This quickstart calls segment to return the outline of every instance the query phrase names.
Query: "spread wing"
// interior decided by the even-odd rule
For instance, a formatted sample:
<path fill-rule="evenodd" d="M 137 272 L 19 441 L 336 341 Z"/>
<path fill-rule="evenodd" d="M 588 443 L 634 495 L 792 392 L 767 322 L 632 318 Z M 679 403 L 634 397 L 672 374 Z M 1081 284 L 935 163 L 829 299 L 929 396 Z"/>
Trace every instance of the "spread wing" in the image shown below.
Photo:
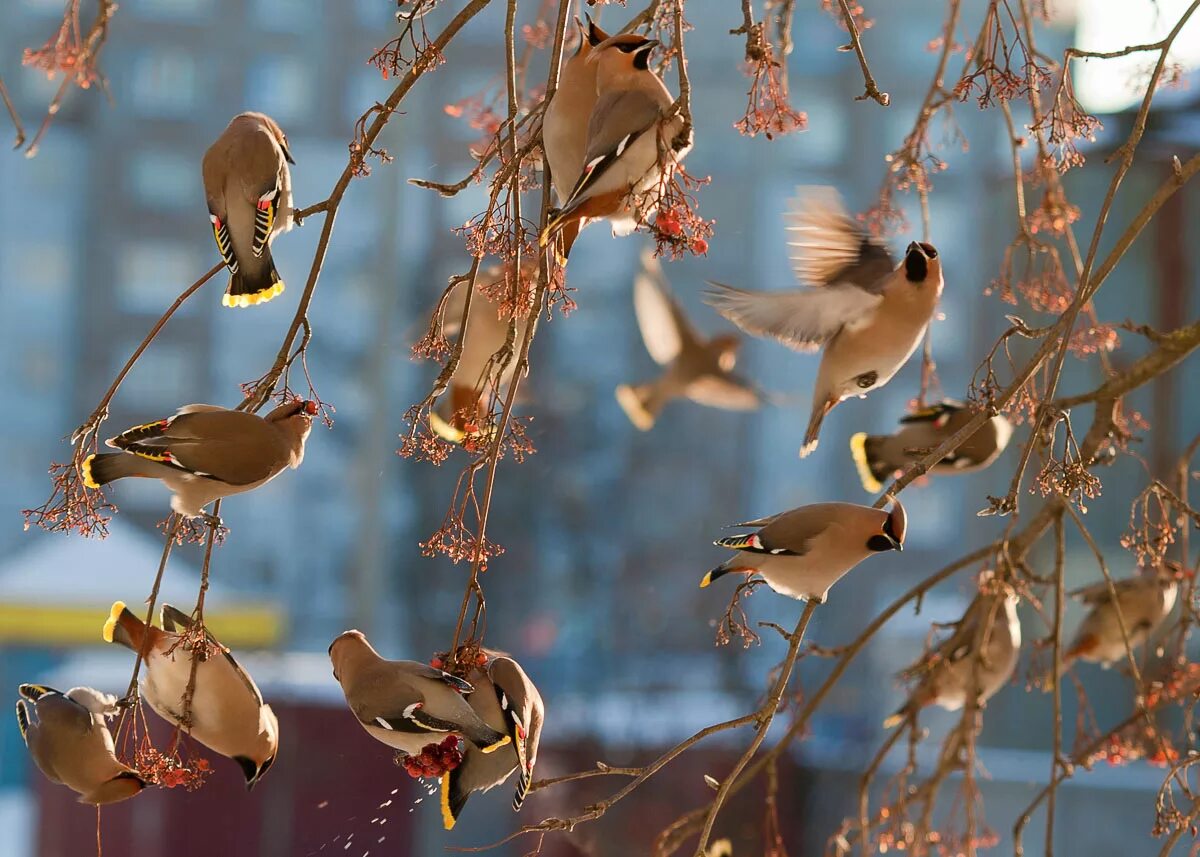
<path fill-rule="evenodd" d="M 744 331 L 759 337 L 773 338 L 796 350 L 803 351 L 815 350 L 832 338 L 846 325 L 867 323 L 882 300 L 881 295 L 847 284 L 773 292 L 749 291 L 710 281 L 714 289 L 706 294 L 706 302 Z"/>
<path fill-rule="evenodd" d="M 633 90 L 607 92 L 599 98 L 589 119 L 588 140 L 583 173 L 564 207 L 566 208 L 602 176 L 640 135 L 648 132 L 652 133 L 661 112 L 659 102 L 646 92 Z"/>
<path fill-rule="evenodd" d="M 879 284 L 896 266 L 885 245 L 874 241 L 867 231 L 847 212 L 836 190 L 825 187 L 799 188 L 789 205 L 790 210 L 785 216 L 789 250 L 794 273 L 801 282 L 815 286 L 850 284 L 869 291 L 877 291 Z"/>
<path fill-rule="evenodd" d="M 650 355 L 659 365 L 666 365 L 676 359 L 685 347 L 698 344 L 698 338 L 676 300 L 670 295 L 658 269 L 657 262 L 643 260 L 644 269 L 634 277 L 634 304 L 637 321 L 643 340 Z"/>
<path fill-rule="evenodd" d="M 706 374 L 692 381 L 686 388 L 686 396 L 700 405 L 728 410 L 742 411 L 755 410 L 761 405 L 762 397 L 756 389 L 746 382 L 734 375 L 724 375 Z"/>

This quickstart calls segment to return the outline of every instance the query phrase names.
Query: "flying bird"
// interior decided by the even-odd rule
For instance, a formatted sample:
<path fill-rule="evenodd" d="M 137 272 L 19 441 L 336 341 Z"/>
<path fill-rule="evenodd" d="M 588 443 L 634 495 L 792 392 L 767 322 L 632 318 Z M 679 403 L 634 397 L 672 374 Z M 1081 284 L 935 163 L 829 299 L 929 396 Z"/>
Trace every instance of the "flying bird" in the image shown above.
<path fill-rule="evenodd" d="M 540 694 L 530 678 L 513 658 L 497 652 L 482 650 L 488 659 L 486 666 L 475 668 L 466 676 L 475 689 L 467 698 L 471 708 L 490 727 L 509 736 L 512 742 L 489 754 L 469 744 L 459 766 L 443 774 L 441 780 L 441 802 L 444 826 L 449 830 L 455 825 L 470 795 L 477 791 L 486 791 L 502 783 L 516 770 L 519 776 L 512 808 L 519 812 L 531 784 L 544 716 L 544 705 Z"/>
<path fill-rule="evenodd" d="M 329 653 L 335 677 L 341 685 L 349 707 L 365 731 L 377 740 L 410 756 L 415 756 L 439 739 L 451 735 L 464 737 L 486 754 L 494 752 L 512 741 L 507 732 L 488 725 L 463 698 L 474 691 L 473 685 L 448 673 L 414 661 L 393 661 L 382 658 L 358 630 L 343 632 L 330 646 Z"/>
<path fill-rule="evenodd" d="M 1122 620 L 1132 649 L 1140 648 L 1171 612 L 1177 599 L 1179 578 L 1191 575 L 1174 562 L 1166 562 L 1157 569 L 1129 578 L 1113 582 L 1117 598 L 1114 602 L 1107 580 L 1071 593 L 1091 608 L 1064 654 L 1064 663 L 1068 665 L 1076 660 L 1100 664 L 1105 668 L 1126 657 L 1125 636 L 1122 631 Z"/>
<path fill-rule="evenodd" d="M 699 586 L 704 587 L 730 572 L 759 573 L 776 593 L 799 599 L 824 603 L 831 587 L 860 562 L 876 553 L 903 549 L 906 531 L 906 513 L 899 501 L 891 497 L 892 506 L 889 511 L 853 504 L 836 502 L 807 505 L 773 516 L 735 525 L 739 528 L 756 528 L 754 532 L 716 540 L 715 545 L 737 551 L 729 560 L 705 574 Z"/>
<path fill-rule="evenodd" d="M 660 42 L 633 34 L 621 34 L 609 38 L 594 47 L 586 62 L 596 64 L 597 99 L 588 121 L 583 170 L 568 198 L 550 220 L 540 237 L 540 246 L 546 246 L 552 234 L 584 218 L 609 218 L 614 235 L 627 235 L 656 208 L 655 191 L 667 178 L 675 163 L 683 159 L 691 145 L 673 152 L 671 147 L 685 124 L 681 115 L 666 119 L 674 99 L 660 78 L 649 67 L 649 54 Z"/>
<path fill-rule="evenodd" d="M 165 603 L 161 611 L 162 629 L 147 625 L 119 601 L 114 603 L 101 633 L 105 642 L 120 644 L 140 655 L 149 635 L 141 692 L 154 711 L 170 723 L 181 728 L 204 746 L 238 763 L 250 791 L 274 763 L 279 747 L 279 723 L 272 709 L 266 704 L 254 680 L 208 630 L 204 632 L 210 652 L 195 665 L 195 684 L 189 711 L 190 722 L 184 723 L 184 699 L 193 668 L 193 652 L 183 638 L 195 625 L 190 616 Z"/>
<path fill-rule="evenodd" d="M 320 410 L 317 402 L 294 400 L 277 407 L 265 416 L 204 404 L 182 406 L 174 416 L 130 428 L 105 443 L 121 452 L 89 455 L 80 467 L 85 486 L 94 489 L 126 477 L 158 478 L 172 491 L 171 508 L 178 514 L 220 524 L 218 520 L 203 511 L 203 507 L 220 498 L 251 490 L 268 482 L 285 469 L 300 467 L 313 416 Z"/>
<path fill-rule="evenodd" d="M 273 119 L 261 113 L 247 112 L 236 116 L 206 152 L 202 162 L 203 181 L 213 234 L 222 258 L 231 275 L 223 300 L 224 306 L 245 307 L 268 301 L 282 293 L 285 287 L 272 258 L 270 246 L 277 235 L 291 229 L 293 209 L 289 163 L 294 164 L 285 134 Z"/>
<path fill-rule="evenodd" d="M 115 803 L 133 797 L 149 784 L 134 770 L 117 759 L 113 740 L 105 719 L 117 712 L 115 697 L 84 687 L 73 688 L 65 693 L 43 685 L 21 684 L 18 689 L 20 697 L 16 704 L 16 716 L 19 730 L 36 765 L 50 781 L 66 786 L 79 794 L 79 802 L 97 805 Z"/>
<path fill-rule="evenodd" d="M 905 704 L 884 722 L 884 728 L 892 728 L 928 705 L 935 704 L 949 711 L 962 709 L 972 688 L 976 689 L 980 703 L 985 702 L 1001 689 L 1016 669 L 1021 643 L 1021 629 L 1016 607 L 1019 599 L 1011 591 L 1007 594 L 979 595 L 973 600 L 949 637 L 940 643 L 935 650 L 905 671 L 904 676 L 919 679 Z"/>
<path fill-rule="evenodd" d="M 773 292 L 748 291 L 714 282 L 707 301 L 747 333 L 775 339 L 800 352 L 824 349 L 813 394 L 812 412 L 800 455 L 804 458 L 816 448 L 822 421 L 832 408 L 850 396 L 862 396 L 888 383 L 916 349 L 932 317 L 944 285 L 938 251 L 929 243 L 910 242 L 901 263 L 895 266 L 886 247 L 874 240 L 846 211 L 838 194 L 831 188 L 802 189 L 793 203 L 788 229 L 797 239 L 791 242 L 794 273 L 805 286 L 799 289 Z"/>
<path fill-rule="evenodd" d="M 663 406 L 673 398 L 687 398 L 699 404 L 729 410 L 753 410 L 761 404 L 762 396 L 750 383 L 732 373 L 741 341 L 736 335 L 724 334 L 706 340 L 694 329 L 679 303 L 673 298 L 657 261 L 649 249 L 642 256 L 642 269 L 634 279 L 634 306 L 640 332 L 650 356 L 665 369 L 656 380 L 636 385 L 622 384 L 616 388 L 616 398 L 633 424 L 643 431 L 652 428 Z"/>
<path fill-rule="evenodd" d="M 893 435 L 869 435 L 860 432 L 851 437 L 849 446 L 864 489 L 870 493 L 878 493 L 882 487 L 881 482 L 892 474 L 923 458 L 964 427 L 977 415 L 978 411 L 961 402 L 947 399 L 931 406 L 917 410 L 900 419 L 901 428 Z M 972 435 L 930 469 L 933 474 L 969 473 L 987 468 L 1004 452 L 1013 432 L 1013 426 L 1005 416 L 998 414 L 988 420 Z"/>
<path fill-rule="evenodd" d="M 431 428 L 442 438 L 453 443 L 461 443 L 470 435 L 478 433 L 488 417 L 486 395 L 490 391 L 489 380 L 495 356 L 506 343 L 511 319 L 502 313 L 500 304 L 489 296 L 506 287 L 506 270 L 494 267 L 483 273 L 472 297 L 470 311 L 459 361 L 448 382 L 448 395 L 442 397 L 430 415 Z M 444 309 L 443 335 L 449 337 L 463 337 L 461 325 L 468 289 L 468 283 L 459 283 L 453 290 Z M 499 371 L 498 384 L 504 386 L 511 382 L 518 363 L 520 345 L 525 333 L 527 318 L 518 318 L 514 349 L 507 362 Z M 524 275 L 536 277 L 536 271 L 530 267 Z"/>

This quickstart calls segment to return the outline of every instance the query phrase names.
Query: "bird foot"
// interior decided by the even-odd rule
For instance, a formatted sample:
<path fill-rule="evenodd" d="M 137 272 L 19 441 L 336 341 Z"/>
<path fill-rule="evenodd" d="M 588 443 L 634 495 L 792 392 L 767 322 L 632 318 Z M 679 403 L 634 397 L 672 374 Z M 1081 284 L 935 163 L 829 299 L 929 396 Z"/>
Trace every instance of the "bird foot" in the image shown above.
<path fill-rule="evenodd" d="M 131 709 L 136 706 L 139 700 L 137 692 L 117 699 L 114 703 L 115 708 L 120 709 Z"/>
<path fill-rule="evenodd" d="M 200 516 L 204 523 L 215 530 L 219 530 L 224 529 L 228 532 L 228 528 L 224 527 L 222 520 L 220 517 L 207 513 L 202 513 Z"/>

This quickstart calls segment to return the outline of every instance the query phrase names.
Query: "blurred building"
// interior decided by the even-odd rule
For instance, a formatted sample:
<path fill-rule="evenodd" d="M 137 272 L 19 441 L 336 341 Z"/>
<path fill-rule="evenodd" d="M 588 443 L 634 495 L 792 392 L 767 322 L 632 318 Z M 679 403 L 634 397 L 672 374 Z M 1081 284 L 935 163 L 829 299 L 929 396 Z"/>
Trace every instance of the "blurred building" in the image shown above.
<path fill-rule="evenodd" d="M 699 591 L 698 578 L 722 557 L 709 543 L 723 525 L 821 499 L 865 500 L 844 442 L 852 431 L 889 431 L 918 389 L 916 361 L 883 390 L 840 407 L 827 419 L 819 452 L 802 462 L 796 457 L 818 361 L 761 341 L 744 348 L 742 369 L 783 402 L 757 415 L 733 415 L 674 403 L 649 435 L 632 428 L 612 397 L 615 385 L 653 374 L 629 311 L 640 239 L 613 241 L 601 225 L 585 231 L 572 255 L 570 282 L 579 311 L 540 326 L 525 413 L 539 452 L 523 465 L 501 463 L 489 533 L 507 548 L 485 576 L 488 644 L 514 652 L 539 682 L 549 704 L 547 767 L 635 762 L 704 725 L 751 708 L 782 648 L 773 638 L 748 651 L 711 646 L 730 586 Z M 250 108 L 274 114 L 290 136 L 297 207 L 324 199 L 344 165 L 355 119 L 390 88 L 364 60 L 396 31 L 388 0 L 322 4 L 256 0 L 123 0 L 102 58 L 112 97 L 70 95 L 35 160 L 0 155 L 0 347 L 0 398 L 11 403 L 0 431 L 5 488 L 0 503 L 0 557 L 17 567 L 53 536 L 21 531 L 19 509 L 42 502 L 48 464 L 70 454 L 62 437 L 83 420 L 144 334 L 178 293 L 216 262 L 199 176 L 199 157 L 234 113 Z M 303 468 L 224 506 L 231 535 L 214 557 L 213 577 L 284 611 L 288 650 L 320 654 L 343 627 L 362 627 L 385 653 L 422 659 L 448 644 L 466 573 L 442 559 L 423 559 L 416 544 L 438 528 L 463 460 L 460 454 L 439 469 L 395 457 L 404 410 L 426 392 L 436 368 L 407 358 L 447 277 L 467 266 L 460 240 L 450 232 L 482 208 L 480 187 L 449 200 L 405 184 L 410 176 L 457 181 L 471 168 L 465 147 L 477 134 L 441 109 L 491 83 L 502 64 L 499 6 L 465 28 L 447 52 L 448 63 L 417 87 L 383 138 L 395 160 L 354 181 L 344 201 L 310 315 L 315 330 L 308 361 L 319 396 L 336 407 L 334 430 L 314 429 Z M 737 137 L 746 95 L 734 10 L 700 3 L 689 45 L 698 139 L 688 171 L 715 180 L 698 194 L 703 215 L 718 220 L 709 255 L 665 266 L 676 291 L 706 332 L 728 327 L 699 301 L 705 278 L 776 289 L 792 284 L 780 216 L 796 184 L 835 184 L 855 210 L 872 204 L 884 172 L 883 157 L 906 137 L 933 70 L 942 3 L 917 0 L 870 9 L 877 26 L 865 36 L 873 70 L 892 107 L 854 100 L 863 85 L 854 57 L 834 50 L 845 37 L 819 9 L 797 8 L 790 71 L 795 106 L 808 113 L 809 131 L 771 141 Z M 966 103 L 931 128 L 950 169 L 934 177 L 931 238 L 942 251 L 947 285 L 933 343 L 944 393 L 962 399 L 974 369 L 1014 308 L 983 294 L 1012 235 L 1011 154 L 1000 116 Z M 196 400 L 229 405 L 270 365 L 303 288 L 321 218 L 277 241 L 274 253 L 289 290 L 273 304 L 237 313 L 220 307 L 223 272 L 176 315 L 121 389 L 106 427 L 120 429 Z M 799 853 L 816 853 L 842 816 L 854 813 L 854 778 L 883 738 L 879 723 L 901 697 L 891 675 L 919 654 L 930 622 L 956 618 L 970 598 L 966 572 L 887 626 L 825 702 L 787 777 L 794 785 L 789 832 Z M 1014 452 L 990 472 L 935 481 L 907 492 L 911 539 L 904 555 L 873 560 L 843 582 L 809 629 L 824 646 L 849 642 L 873 614 L 922 576 L 997 533 L 1004 522 L 972 514 L 1008 487 Z M 1175 324 L 1195 316 L 1196 249 L 1166 265 L 1158 229 L 1195 232 L 1197 194 L 1186 194 L 1172 220 L 1154 221 L 1099 296 L 1101 317 Z M 988 789 L 988 817 L 1006 824 L 1048 773 L 1049 701 L 1012 686 L 989 705 L 984 757 L 999 781 Z M 56 84 L 18 66 L 22 47 L 42 45 L 62 13 L 60 0 L 15 0 L 0 29 L 0 69 L 27 124 L 35 125 Z M 1172 461 L 1200 416 L 1191 398 L 1172 404 L 1157 384 L 1132 398 L 1157 429 L 1140 451 L 1154 462 Z M 514 826 L 499 797 L 485 797 L 475 825 L 442 838 L 433 806 L 416 807 L 417 854 L 501 837 Z M 1145 474 L 1134 460 L 1115 465 L 1088 519 L 1114 552 Z M 654 819 L 705 799 L 699 772 L 723 770 L 732 743 L 719 741 L 654 800 Z M 1135 790 L 1138 798 L 1105 811 L 1138 814 L 1127 841 L 1140 843 L 1157 776 L 1105 780 L 1083 776 L 1064 793 L 1092 800 L 1094 787 Z M 114 494 L 123 517 L 148 535 L 168 511 L 160 485 L 121 484 Z M 621 844 L 645 840 L 646 823 L 628 810 L 579 835 L 591 854 L 629 853 Z M 1165 175 L 1165 162 L 1148 161 L 1133 170 L 1110 220 L 1118 229 Z M 1085 213 L 1077 234 L 1088 236 L 1110 173 L 1085 169 L 1069 175 L 1068 192 Z M 0 783 L 12 789 L 32 781 L 13 728 L 0 743 Z M 1124 716 L 1123 677 L 1104 675 L 1092 700 L 1103 723 Z M 309 776 L 301 756 L 290 773 L 280 764 L 253 797 L 284 813 L 304 810 L 263 797 Z M 793 623 L 800 606 L 762 591 L 748 602 L 754 619 Z M 74 662 L 63 648 L 22 648 L 22 667 L 39 676 Z M 535 794 L 520 820 L 576 809 L 574 800 Z M 1097 576 L 1084 547 L 1071 544 L 1071 584 Z M 1082 389 L 1101 380 L 1094 361 L 1064 375 L 1063 389 Z M 1042 34 L 1042 51 L 1059 54 L 1072 32 L 1063 25 Z M 62 588 L 104 570 L 75 565 L 57 570 Z M 1166 142 L 1163 154 L 1194 152 L 1198 135 Z M 807 688 L 828 664 L 811 658 L 799 670 Z M 1047 633 L 1032 610 L 1023 610 L 1028 641 Z M 1198 370 L 1185 365 L 1165 384 L 1194 385 Z M 339 705 L 336 684 L 331 693 L 303 697 L 314 706 Z M 346 764 L 378 750 L 359 740 Z M 0 817 L 26 818 L 21 796 Z M 1061 854 L 1104 854 L 1060 841 Z M 347 716 L 320 722 L 356 733 Z M 1143 346 L 1126 333 L 1126 362 Z M 967 10 L 962 33 L 972 32 L 978 10 Z M 146 594 L 140 590 L 111 593 L 132 603 Z M 912 237 L 921 221 L 909 200 Z"/>

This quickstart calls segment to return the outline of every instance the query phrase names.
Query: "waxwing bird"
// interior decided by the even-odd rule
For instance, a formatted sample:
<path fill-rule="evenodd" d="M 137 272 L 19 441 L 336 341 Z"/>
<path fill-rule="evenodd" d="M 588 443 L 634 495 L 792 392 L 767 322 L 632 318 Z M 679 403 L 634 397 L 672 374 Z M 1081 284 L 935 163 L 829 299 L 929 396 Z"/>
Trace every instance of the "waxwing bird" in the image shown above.
<path fill-rule="evenodd" d="M 1177 599 L 1179 578 L 1188 575 L 1175 563 L 1168 562 L 1155 571 L 1146 572 L 1131 578 L 1114 581 L 1116 601 L 1112 597 L 1106 580 L 1071 593 L 1091 608 L 1064 654 L 1064 663 L 1068 665 L 1076 659 L 1101 665 L 1105 668 L 1126 657 L 1125 637 L 1122 631 L 1122 619 L 1132 648 L 1140 647 L 1163 622 L 1172 610 Z"/>
<path fill-rule="evenodd" d="M 487 755 L 512 741 L 508 733 L 491 727 L 479 717 L 463 696 L 474 691 L 473 685 L 448 673 L 414 661 L 392 661 L 382 658 L 358 630 L 350 630 L 335 639 L 329 649 L 334 675 L 341 685 L 349 707 L 365 730 L 375 739 L 408 755 L 415 756 L 438 739 L 452 734 L 464 737 Z"/>
<path fill-rule="evenodd" d="M 858 432 L 850 438 L 851 453 L 864 488 L 868 493 L 878 493 L 882 487 L 881 482 L 895 472 L 923 458 L 969 423 L 979 413 L 962 402 L 947 399 L 928 407 L 917 410 L 901 418 L 901 428 L 895 434 L 874 436 Z M 1013 426 L 1005 416 L 997 414 L 984 423 L 977 431 L 930 469 L 931 474 L 969 473 L 987 468 L 1004 452 L 1013 432 Z"/>
<path fill-rule="evenodd" d="M 891 497 L 892 509 L 886 511 L 854 504 L 835 502 L 804 506 L 770 517 L 734 525 L 740 528 L 758 528 L 752 533 L 720 539 L 713 544 L 736 551 L 734 556 L 705 575 L 700 585 L 705 588 L 713 581 L 731 572 L 759 573 L 775 592 L 794 598 L 824 603 L 830 588 L 854 566 L 875 553 L 903 549 L 906 530 L 906 513 L 899 501 Z"/>
<path fill-rule="evenodd" d="M 962 709 L 973 687 L 977 690 L 979 702 L 986 702 L 1010 679 L 1017 665 L 1021 643 L 1021 629 L 1016 607 L 1019 599 L 1011 591 L 1006 594 L 980 595 L 975 598 L 948 638 L 904 673 L 906 678 L 918 678 L 917 683 L 905 704 L 884 722 L 884 728 L 892 728 L 928 705 L 935 704 L 949 711 Z M 984 650 L 981 658 L 978 646 Z"/>
<path fill-rule="evenodd" d="M 706 340 L 693 328 L 679 303 L 672 297 L 660 266 L 649 249 L 642 254 L 642 267 L 634 281 L 634 305 L 639 328 L 648 352 L 655 361 L 666 368 L 656 380 L 634 386 L 622 384 L 616 388 L 616 398 L 633 424 L 643 431 L 652 428 L 662 407 L 674 398 L 688 398 L 702 405 L 729 410 L 753 410 L 761 405 L 761 395 L 753 386 L 730 371 L 736 362 L 740 339 L 732 335 L 722 335 Z"/>
<path fill-rule="evenodd" d="M 886 248 L 872 239 L 846 211 L 837 192 L 830 188 L 802 189 L 793 203 L 788 229 L 794 236 L 792 261 L 796 276 L 808 286 L 799 289 L 773 292 L 748 291 L 716 283 L 707 301 L 747 333 L 773 338 L 798 351 L 824 349 L 814 389 L 812 414 L 800 454 L 804 458 L 816 448 L 822 419 L 841 401 L 851 396 L 861 396 L 886 384 L 915 351 L 935 310 L 943 285 L 939 255 L 931 244 L 912 242 L 899 265 L 894 265 Z"/>
<path fill-rule="evenodd" d="M 544 706 L 539 692 L 521 666 L 508 655 L 483 649 L 488 659 L 487 667 L 476 667 L 467 677 L 475 688 L 468 698 L 470 707 L 490 727 L 509 736 L 512 742 L 487 755 L 475 746 L 469 745 L 459 766 L 443 774 L 441 780 L 441 804 L 445 829 L 452 829 L 471 794 L 477 791 L 486 791 L 504 782 L 514 770 L 518 771 L 518 781 L 512 809 L 519 811 L 531 784 L 544 716 Z"/>
<path fill-rule="evenodd" d="M 596 25 L 588 15 L 586 27 L 576 18 L 581 43 L 575 54 L 562 64 L 557 88 L 544 113 L 542 129 L 543 148 L 559 206 L 566 202 L 582 173 L 587 145 L 588 122 L 597 100 L 597 65 L 588 61 L 594 48 L 609 38 L 609 34 Z M 566 225 L 559 234 L 562 247 L 561 256 L 566 259 L 582 225 L 580 220 Z"/>
<path fill-rule="evenodd" d="M 499 303 L 490 297 L 505 288 L 506 274 L 500 267 L 494 267 L 482 274 L 473 294 L 463 345 L 458 364 L 448 383 L 449 395 L 443 396 L 430 416 L 431 427 L 440 437 L 453 443 L 462 443 L 467 436 L 479 432 L 479 428 L 487 419 L 488 374 L 493 370 L 493 359 L 506 343 L 511 319 L 502 313 Z M 469 283 L 460 283 L 453 290 L 444 310 L 443 336 L 451 337 L 462 336 L 461 325 Z M 517 367 L 520 343 L 524 337 L 527 319 L 518 317 L 514 350 L 504 367 L 500 369 L 498 381 L 502 387 L 511 381 Z M 525 276 L 536 276 L 536 271 L 530 269 Z"/>
<path fill-rule="evenodd" d="M 251 490 L 268 482 L 285 469 L 301 465 L 312 419 L 319 409 L 317 402 L 294 400 L 277 407 L 265 416 L 204 404 L 182 406 L 174 416 L 131 428 L 105 442 L 122 452 L 90 455 L 84 461 L 81 468 L 85 486 L 95 489 L 125 477 L 158 478 L 172 491 L 171 508 L 182 516 L 203 518 L 217 524 L 202 508 L 217 499 Z"/>
<path fill-rule="evenodd" d="M 649 55 L 659 41 L 632 34 L 614 35 L 593 48 L 586 62 L 596 64 L 597 100 L 588 121 L 587 141 L 582 172 L 569 197 L 549 221 L 539 240 L 544 247 L 554 233 L 583 218 L 609 218 L 614 235 L 626 235 L 653 212 L 655 200 L 638 200 L 639 196 L 657 196 L 653 191 L 668 178 L 675 162 L 681 161 L 691 146 L 673 152 L 674 141 L 683 129 L 683 116 L 666 117 L 674 100 L 662 81 L 649 67 Z"/>
<path fill-rule="evenodd" d="M 228 650 L 205 630 L 210 655 L 196 664 L 196 679 L 190 706 L 190 725 L 184 722 L 184 699 L 192 670 L 193 652 L 184 636 L 194 625 L 191 617 L 164 603 L 161 613 L 162 629 L 146 624 L 119 601 L 114 603 L 101 633 L 105 642 L 120 644 L 139 654 L 147 644 L 142 694 L 155 712 L 173 725 L 181 728 L 209 749 L 238 763 L 250 791 L 276 760 L 279 744 L 279 725 L 275 714 L 265 702 L 256 684 Z"/>
<path fill-rule="evenodd" d="M 100 805 L 119 802 L 134 796 L 149 784 L 136 772 L 116 758 L 113 738 L 104 719 L 117 711 L 116 698 L 86 687 L 73 688 L 65 693 L 42 685 L 22 684 L 18 690 L 20 697 L 16 704 L 16 717 L 21 734 L 36 765 L 49 780 L 66 786 L 79 794 L 79 802 Z"/>
<path fill-rule="evenodd" d="M 274 264 L 270 246 L 276 236 L 292 227 L 292 196 L 289 163 L 294 164 L 285 134 L 274 120 L 262 113 L 246 112 L 236 116 L 206 152 L 202 162 L 202 175 L 213 232 L 219 251 L 231 277 L 222 301 L 224 306 L 245 307 L 268 301 L 283 292 L 285 285 Z"/>

